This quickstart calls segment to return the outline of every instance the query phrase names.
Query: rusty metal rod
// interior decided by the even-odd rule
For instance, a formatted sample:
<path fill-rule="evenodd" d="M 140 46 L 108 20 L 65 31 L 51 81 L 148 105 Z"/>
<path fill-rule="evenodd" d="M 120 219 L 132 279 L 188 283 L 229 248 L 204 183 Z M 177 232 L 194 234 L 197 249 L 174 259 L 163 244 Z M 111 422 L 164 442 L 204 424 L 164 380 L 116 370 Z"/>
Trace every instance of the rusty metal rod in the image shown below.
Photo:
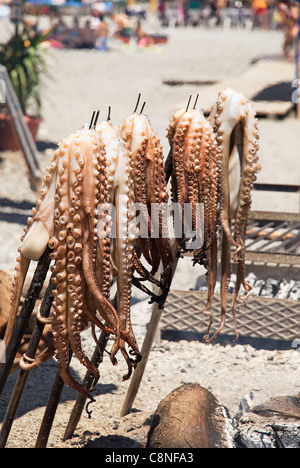
<path fill-rule="evenodd" d="M 64 385 L 64 383 L 59 374 L 59 372 L 57 372 L 49 399 L 36 443 L 35 448 L 46 448 L 59 402 Z M 72 413 L 63 439 L 64 441 L 72 437 L 79 421 L 86 401 L 85 397 L 79 394 Z M 102 362 L 102 354 L 100 350 L 104 351 L 109 335 L 105 333 L 101 333 L 99 342 L 99 346 L 96 346 L 93 356 L 92 361 L 97 366 Z M 87 372 L 83 383 L 88 388 L 90 387 L 93 377 L 91 373 Z M 70 362 L 72 357 L 72 352 L 70 349 L 69 356 Z M 113 304 L 116 306 L 117 296 L 115 296 Z"/>
<path fill-rule="evenodd" d="M 51 260 L 49 256 L 49 248 L 47 248 L 39 261 L 29 288 L 21 311 L 16 321 L 12 335 L 6 349 L 6 362 L 0 365 L 0 396 L 5 385 L 19 347 L 29 320 L 41 291 L 48 272 Z"/>
<path fill-rule="evenodd" d="M 58 406 L 63 389 L 64 383 L 58 372 L 57 371 L 54 381 L 42 422 L 36 443 L 35 448 L 46 448 L 53 423 Z M 68 359 L 71 360 L 71 351 Z"/>

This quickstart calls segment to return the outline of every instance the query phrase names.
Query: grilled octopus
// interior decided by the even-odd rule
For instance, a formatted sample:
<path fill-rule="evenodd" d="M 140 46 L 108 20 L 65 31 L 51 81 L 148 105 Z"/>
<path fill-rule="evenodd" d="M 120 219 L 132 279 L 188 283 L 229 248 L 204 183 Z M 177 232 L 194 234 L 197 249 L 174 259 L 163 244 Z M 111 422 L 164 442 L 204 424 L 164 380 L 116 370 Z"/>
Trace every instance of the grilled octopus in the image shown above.
<path fill-rule="evenodd" d="M 246 98 L 241 94 L 227 88 L 220 92 L 216 103 L 212 108 L 209 118 L 205 119 L 202 112 L 194 107 L 178 110 L 171 119 L 167 134 L 171 148 L 165 167 L 166 178 L 171 180 L 173 200 L 180 204 L 181 211 L 184 211 L 184 204 L 189 203 L 193 207 L 197 203 L 203 204 L 203 217 L 204 235 L 202 248 L 194 250 L 194 263 L 201 263 L 207 268 L 208 300 L 204 313 L 210 314 L 210 322 L 205 341 L 209 342 L 217 336 L 224 327 L 226 317 L 228 289 L 231 273 L 231 263 L 236 263 L 237 279 L 232 304 L 232 310 L 237 336 L 238 334 L 235 313 L 236 301 L 242 285 L 246 292 L 245 300 L 250 292 L 250 287 L 245 280 L 245 235 L 251 203 L 251 192 L 260 166 L 258 162 L 258 142 L 259 136 L 255 114 Z M 218 270 L 218 257 L 217 253 L 219 244 L 221 251 L 221 324 L 211 338 L 209 334 L 213 318 L 210 310 L 213 300 Z M 177 240 L 184 251 L 189 251 L 185 236 Z M 201 227 L 197 228 L 193 216 L 193 228 L 197 233 Z M 221 225 L 221 237 L 217 234 Z M 195 208 L 192 207 L 194 217 Z"/>
<path fill-rule="evenodd" d="M 236 92 L 228 87 L 221 91 L 208 119 L 213 127 L 217 142 L 217 151 L 222 162 L 219 200 L 220 220 L 222 229 L 221 250 L 221 326 L 212 337 L 210 341 L 221 331 L 224 326 L 226 313 L 228 287 L 231 275 L 231 256 L 236 266 L 237 279 L 232 304 L 232 313 L 235 321 L 236 333 L 238 337 L 235 315 L 236 301 L 242 284 L 246 292 L 245 300 L 252 289 L 245 280 L 245 240 L 247 223 L 252 202 L 251 193 L 257 174 L 261 168 L 258 162 L 259 134 L 255 114 L 248 100 L 241 94 Z M 234 251 L 232 256 L 231 252 L 232 247 Z"/>
<path fill-rule="evenodd" d="M 146 115 L 135 112 L 123 122 L 120 128 L 120 135 L 130 149 L 133 169 L 134 190 L 136 207 L 140 214 L 139 218 L 141 227 L 139 236 L 136 243 L 136 260 L 135 264 L 136 270 L 140 275 L 140 281 L 147 280 L 160 286 L 162 292 L 159 297 L 154 298 L 162 308 L 169 291 L 172 278 L 172 252 L 166 219 L 167 213 L 168 193 L 164 173 L 164 166 L 162 146 L 158 137 Z M 147 261 L 151 268 L 149 273 L 139 260 L 141 256 Z M 155 281 L 155 277 L 161 265 L 162 271 L 159 284 Z M 138 286 L 138 281 L 133 282 Z"/>
<path fill-rule="evenodd" d="M 212 316 L 209 311 L 212 303 L 216 280 L 217 258 L 217 212 L 220 171 L 220 158 L 218 157 L 215 137 L 212 127 L 205 118 L 201 109 L 197 108 L 178 110 L 171 119 L 167 134 L 171 148 L 166 164 L 166 179 L 171 178 L 172 201 L 178 205 L 181 216 L 182 224 L 179 230 L 180 237 L 177 237 L 178 244 L 183 251 L 193 250 L 194 254 L 193 262 L 203 264 L 207 268 L 208 296 L 207 306 L 203 312 L 209 314 L 212 322 Z M 191 211 L 191 226 L 186 226 L 186 208 Z M 192 240 L 189 233 L 192 233 Z"/>
<path fill-rule="evenodd" d="M 128 280 L 130 283 L 130 243 L 132 238 L 126 231 L 128 224 L 132 192 L 128 182 L 131 178 L 128 154 L 119 150 L 116 161 L 111 157 L 107 158 L 105 140 L 95 129 L 82 129 L 62 141 L 51 162 L 44 180 L 44 185 L 23 236 L 13 290 L 10 319 L 4 341 L 8 344 L 15 321 L 21 292 L 28 267 L 31 260 L 38 260 L 49 245 L 51 250 L 52 266 L 52 280 L 55 286 L 53 292 L 52 316 L 48 319 L 38 318 L 46 323 L 51 323 L 53 335 L 53 347 L 47 349 L 33 361 L 25 355 L 19 364 L 25 369 L 33 369 L 42 362 L 55 354 L 60 374 L 66 384 L 93 400 L 90 392 L 99 379 L 99 371 L 90 361 L 82 349 L 80 335 L 90 322 L 116 338 L 110 354 L 112 362 L 116 363 L 116 353 L 120 348 L 128 364 L 128 376 L 133 364 L 126 351 L 124 342 L 128 343 L 135 355 L 139 356 L 137 345 L 127 321 L 129 305 Z M 94 374 L 94 382 L 91 389 L 87 389 L 73 378 L 70 370 L 69 349 L 71 349 L 80 362 Z M 119 295 L 118 308 L 120 312 L 116 311 L 109 301 L 113 264 L 119 265 L 118 280 L 125 287 Z M 110 210 L 98 208 L 108 207 L 113 196 L 122 225 L 117 224 L 118 236 L 126 243 L 112 246 L 111 237 L 112 222 Z M 115 162 L 113 185 L 108 176 L 108 166 Z M 125 255 L 127 264 L 123 263 Z"/>

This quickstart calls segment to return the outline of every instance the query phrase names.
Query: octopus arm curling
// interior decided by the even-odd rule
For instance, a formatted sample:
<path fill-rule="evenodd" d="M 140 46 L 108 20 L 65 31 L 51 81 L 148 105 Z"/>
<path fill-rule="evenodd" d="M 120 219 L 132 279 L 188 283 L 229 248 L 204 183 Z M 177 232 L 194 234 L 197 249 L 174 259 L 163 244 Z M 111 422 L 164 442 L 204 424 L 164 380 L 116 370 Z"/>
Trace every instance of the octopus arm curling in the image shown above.
<path fill-rule="evenodd" d="M 119 319 L 119 334 L 111 350 L 111 358 L 114 360 L 119 349 L 126 360 L 128 368 L 128 373 L 123 377 L 124 381 L 130 377 L 132 369 L 141 358 L 140 352 L 132 329 L 130 315 L 131 291 L 132 285 L 134 244 L 137 236 L 137 230 L 135 220 L 134 198 L 132 170 L 130 154 L 127 146 L 120 137 L 119 130 L 108 121 L 98 125 L 97 130 L 100 135 L 105 146 L 105 150 L 109 183 L 108 184 L 109 199 L 115 210 L 115 235 L 112 245 L 111 256 L 116 269 L 118 315 Z M 131 349 L 130 353 L 135 356 L 135 360 L 130 358 L 125 348 L 125 342 Z"/>
<path fill-rule="evenodd" d="M 245 281 L 245 232 L 251 205 L 251 192 L 257 173 L 260 169 L 258 162 L 258 130 L 255 115 L 247 99 L 242 95 L 226 87 L 219 95 L 217 102 L 213 107 L 209 119 L 215 131 L 218 148 L 218 152 L 222 161 L 222 169 L 220 185 L 220 216 L 222 227 L 221 289 L 221 325 L 210 341 L 223 329 L 226 314 L 228 285 L 230 280 L 231 270 L 231 261 L 230 246 L 235 247 L 234 260 L 237 265 L 237 279 L 232 306 L 232 311 L 235 322 L 235 304 L 241 285 L 244 285 L 246 292 L 249 292 L 249 288 Z"/>
<path fill-rule="evenodd" d="M 53 214 L 54 198 L 56 179 L 57 156 L 54 156 L 53 160 L 46 170 L 46 174 L 43 180 L 43 186 L 40 193 L 40 196 L 36 203 L 36 207 L 32 211 L 32 217 L 28 218 L 27 225 L 24 230 L 24 234 L 21 239 L 21 245 L 19 249 L 20 256 L 17 259 L 16 273 L 12 287 L 11 304 L 9 319 L 4 339 L 6 345 L 9 343 L 14 326 L 16 322 L 17 314 L 24 283 L 31 260 L 38 261 L 46 249 L 48 242 L 53 230 Z"/>
<path fill-rule="evenodd" d="M 171 148 L 172 163 L 168 162 L 172 169 L 171 183 L 173 202 L 178 203 L 182 212 L 182 217 L 181 237 L 177 238 L 179 245 L 185 250 L 193 249 L 194 253 L 194 263 L 204 264 L 208 270 L 207 280 L 208 284 L 208 301 L 204 313 L 210 315 L 210 326 L 212 322 L 212 316 L 210 312 L 216 280 L 217 268 L 217 212 L 220 165 L 215 138 L 212 127 L 204 117 L 200 109 L 185 110 L 181 109 L 171 119 L 167 134 Z M 190 226 L 186 227 L 184 213 L 187 203 L 192 212 Z M 197 207 L 200 203 L 203 208 L 203 216 L 199 215 Z M 187 243 L 189 239 L 193 244 Z"/>
<path fill-rule="evenodd" d="M 166 221 L 166 206 L 168 199 L 167 184 L 165 178 L 162 147 L 158 137 L 150 123 L 149 118 L 142 114 L 133 113 L 121 126 L 121 136 L 130 148 L 133 168 L 134 190 L 135 201 L 140 209 L 143 227 L 136 242 L 136 253 L 139 258 L 139 251 L 151 266 L 151 270 L 148 275 L 143 274 L 143 267 L 138 270 L 143 279 L 158 284 L 155 276 L 158 271 L 160 264 L 162 264 L 162 270 L 160 282 L 162 293 L 157 299 L 162 307 L 170 287 L 172 276 L 172 253 Z"/>

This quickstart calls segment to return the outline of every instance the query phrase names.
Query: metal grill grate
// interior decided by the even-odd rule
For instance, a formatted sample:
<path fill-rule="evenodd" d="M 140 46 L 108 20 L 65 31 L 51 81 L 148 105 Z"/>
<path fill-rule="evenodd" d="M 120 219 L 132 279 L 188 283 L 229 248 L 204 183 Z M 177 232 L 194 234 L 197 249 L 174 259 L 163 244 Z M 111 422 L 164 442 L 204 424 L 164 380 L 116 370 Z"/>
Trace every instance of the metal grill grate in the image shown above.
<path fill-rule="evenodd" d="M 248 261 L 261 261 L 265 263 L 271 262 L 274 263 L 282 263 L 290 265 L 300 265 L 300 214 L 288 213 L 259 212 L 251 212 L 247 230 L 246 241 L 246 256 Z"/>
<path fill-rule="evenodd" d="M 250 296 L 247 301 L 246 308 L 241 300 L 238 301 L 236 312 L 238 324 L 239 335 L 254 338 L 270 339 L 292 341 L 298 337 L 300 333 L 300 311 L 299 302 L 288 300 L 283 301 L 262 297 L 258 297 Z M 172 290 L 169 294 L 161 320 L 161 330 L 170 330 L 196 332 L 202 334 L 206 334 L 209 321 L 208 317 L 200 312 L 205 309 L 207 298 L 207 294 L 196 291 L 182 291 Z M 214 321 L 211 332 L 215 332 L 219 324 L 221 307 L 220 300 L 220 296 L 216 296 L 213 304 L 212 311 L 214 315 Z M 232 317 L 229 312 L 222 334 L 235 335 L 235 330 Z"/>
<path fill-rule="evenodd" d="M 250 213 L 246 237 L 246 260 L 253 262 L 272 263 L 293 266 L 300 265 L 300 214 L 254 211 Z M 237 308 L 238 329 L 241 335 L 248 337 L 291 341 L 300 336 L 300 311 L 299 302 L 291 300 L 272 299 L 260 296 L 258 297 L 250 296 L 245 306 L 240 298 Z M 209 321 L 207 316 L 200 313 L 205 309 L 207 301 L 207 294 L 196 291 L 179 291 L 171 290 L 167 300 L 161 322 L 161 330 L 193 331 L 199 333 L 206 333 Z M 211 310 L 215 319 L 211 332 L 215 332 L 219 322 L 219 317 L 221 308 L 220 297 L 216 296 Z M 234 324 L 230 312 L 222 334 L 235 335 Z M 228 299 L 228 305 L 232 302 L 229 294 Z"/>

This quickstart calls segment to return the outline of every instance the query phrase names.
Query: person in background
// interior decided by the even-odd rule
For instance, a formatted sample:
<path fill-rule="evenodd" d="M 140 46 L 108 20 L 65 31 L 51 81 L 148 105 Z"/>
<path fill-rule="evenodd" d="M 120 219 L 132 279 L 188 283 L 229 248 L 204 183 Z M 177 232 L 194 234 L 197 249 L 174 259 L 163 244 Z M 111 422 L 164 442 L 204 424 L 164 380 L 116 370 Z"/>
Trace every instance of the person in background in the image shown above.
<path fill-rule="evenodd" d="M 180 0 L 177 6 L 177 26 L 185 26 L 186 24 L 186 15 L 185 4 L 183 0 Z"/>
<path fill-rule="evenodd" d="M 152 37 L 148 34 L 146 32 L 142 27 L 141 21 L 139 18 L 138 20 L 134 31 L 136 39 L 138 46 L 142 47 L 149 46 L 154 44 L 154 41 Z"/>
<path fill-rule="evenodd" d="M 162 26 L 167 27 L 169 26 L 169 20 L 167 16 L 166 5 L 165 0 L 160 0 L 159 3 L 157 12 L 158 16 L 158 18 Z"/>
<path fill-rule="evenodd" d="M 253 0 L 252 3 L 252 8 L 254 16 L 254 19 L 253 26 L 258 26 L 263 29 L 268 29 L 268 8 L 267 1 L 265 0 Z"/>
<path fill-rule="evenodd" d="M 107 45 L 109 30 L 108 24 L 105 20 L 103 15 L 100 15 L 99 20 L 100 18 L 100 21 L 96 28 L 96 33 L 95 48 L 100 51 L 108 51 L 108 45 Z"/>
<path fill-rule="evenodd" d="M 79 24 L 79 20 L 76 14 L 73 18 L 73 24 L 71 28 L 68 31 L 66 39 L 66 43 L 67 47 L 72 48 L 79 48 L 81 40 L 80 41 L 79 32 L 80 28 Z"/>
<path fill-rule="evenodd" d="M 89 20 L 88 19 L 85 23 L 84 27 L 79 30 L 80 44 L 80 48 L 85 48 L 89 49 L 94 48 L 95 42 L 95 34 L 92 28 Z"/>
<path fill-rule="evenodd" d="M 290 0 L 280 0 L 278 4 L 278 12 L 280 17 L 281 27 L 284 33 L 284 39 L 282 49 L 282 53 L 285 58 L 294 59 L 295 41 L 298 34 L 298 7 L 297 3 Z"/>

